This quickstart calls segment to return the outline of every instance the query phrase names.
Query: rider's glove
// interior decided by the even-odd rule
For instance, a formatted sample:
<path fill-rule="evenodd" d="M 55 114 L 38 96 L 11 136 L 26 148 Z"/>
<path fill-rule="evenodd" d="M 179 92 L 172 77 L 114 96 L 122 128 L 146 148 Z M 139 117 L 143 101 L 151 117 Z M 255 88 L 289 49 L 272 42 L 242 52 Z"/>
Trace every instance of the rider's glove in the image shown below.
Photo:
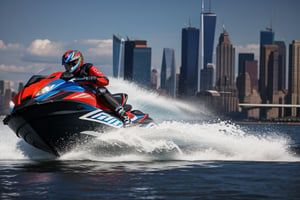
<path fill-rule="evenodd" d="M 86 77 L 87 82 L 88 81 L 94 82 L 98 79 L 97 78 L 96 76 L 90 76 Z"/>
<path fill-rule="evenodd" d="M 73 78 L 75 76 L 71 73 L 69 72 L 66 72 L 62 73 L 62 74 L 60 78 L 66 81 L 67 81 Z"/>

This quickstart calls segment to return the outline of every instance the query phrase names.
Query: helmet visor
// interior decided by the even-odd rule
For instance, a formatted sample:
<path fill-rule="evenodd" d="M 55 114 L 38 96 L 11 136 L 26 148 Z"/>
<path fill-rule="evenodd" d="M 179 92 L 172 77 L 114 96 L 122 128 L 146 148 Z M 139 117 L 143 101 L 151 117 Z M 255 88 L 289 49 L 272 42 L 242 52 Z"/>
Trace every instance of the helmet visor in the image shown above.
<path fill-rule="evenodd" d="M 77 60 L 70 62 L 64 64 L 65 70 L 68 72 L 72 72 L 73 67 L 76 66 L 77 62 Z"/>

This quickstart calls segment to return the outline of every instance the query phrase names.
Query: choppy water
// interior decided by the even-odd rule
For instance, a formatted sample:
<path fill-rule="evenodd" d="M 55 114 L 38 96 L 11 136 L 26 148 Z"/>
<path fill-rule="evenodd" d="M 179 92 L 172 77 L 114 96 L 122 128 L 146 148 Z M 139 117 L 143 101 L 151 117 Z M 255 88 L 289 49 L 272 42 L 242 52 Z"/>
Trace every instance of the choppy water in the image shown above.
<path fill-rule="evenodd" d="M 299 126 L 271 125 L 239 125 L 218 120 L 209 120 L 208 113 L 204 108 L 161 97 L 156 94 L 145 91 L 132 84 L 112 79 L 112 85 L 109 89 L 113 92 L 126 92 L 130 95 L 128 102 L 138 109 L 147 112 L 158 122 L 158 126 L 150 129 L 133 128 L 116 130 L 103 134 L 92 132 L 98 139 L 91 143 L 73 150 L 58 158 L 53 157 L 30 146 L 17 138 L 13 132 L 7 127 L 0 125 L 0 199 L 300 199 L 300 158 L 296 151 L 300 145 L 300 139 Z"/>

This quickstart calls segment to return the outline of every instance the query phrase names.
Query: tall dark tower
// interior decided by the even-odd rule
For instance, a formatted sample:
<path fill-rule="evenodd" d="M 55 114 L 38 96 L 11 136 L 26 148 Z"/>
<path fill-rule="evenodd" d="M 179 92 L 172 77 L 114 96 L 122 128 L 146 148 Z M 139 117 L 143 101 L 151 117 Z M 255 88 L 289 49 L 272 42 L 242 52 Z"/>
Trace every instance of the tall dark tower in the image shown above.
<path fill-rule="evenodd" d="M 201 74 L 199 84 L 200 82 L 200 88 L 201 92 L 203 90 L 212 89 L 213 85 L 214 68 L 212 67 L 213 59 L 214 40 L 215 34 L 216 18 L 216 14 L 211 12 L 211 10 L 209 7 L 209 12 L 205 12 L 204 7 L 204 0 L 202 0 L 201 22 L 200 43 L 200 66 Z"/>
<path fill-rule="evenodd" d="M 198 87 L 198 66 L 199 44 L 199 29 L 193 27 L 182 28 L 182 43 L 181 62 L 180 77 L 179 92 L 179 96 L 184 97 L 190 96 L 194 96 L 197 91 Z"/>
<path fill-rule="evenodd" d="M 288 75 L 289 79 L 288 88 L 289 92 L 288 96 L 288 100 L 290 104 L 300 104 L 300 75 L 299 77 L 300 71 L 300 40 L 294 40 L 289 46 L 289 73 Z M 298 108 L 292 108 L 288 114 L 291 116 L 296 117 L 300 117 L 300 109 Z"/>
<path fill-rule="evenodd" d="M 284 42 L 285 41 L 275 41 L 275 43 L 274 44 L 278 46 L 278 80 L 278 90 L 281 90 L 286 89 L 286 46 Z"/>
<path fill-rule="evenodd" d="M 257 86 L 258 82 L 257 78 L 258 72 L 258 68 L 257 61 L 254 60 L 254 53 L 239 53 L 238 60 L 238 75 L 236 84 L 237 86 L 238 91 L 239 99 L 240 102 L 244 102 L 244 99 L 248 97 L 245 96 L 250 96 L 254 89 L 257 91 Z"/>
<path fill-rule="evenodd" d="M 263 49 L 264 45 L 274 45 L 274 35 L 275 35 L 272 28 L 272 24 L 271 23 L 271 28 L 267 28 L 267 30 L 265 31 L 261 31 L 260 34 L 260 62 L 259 66 L 260 71 L 259 80 L 259 91 L 261 94 L 266 92 L 264 90 L 266 86 L 265 77 L 264 77 L 266 73 L 265 69 L 266 63 L 264 63 L 266 58 L 262 55 L 263 53 Z"/>
<path fill-rule="evenodd" d="M 239 75 L 245 73 L 245 67 L 246 61 L 254 61 L 254 53 L 239 53 L 238 62 L 238 73 Z"/>
<path fill-rule="evenodd" d="M 151 84 L 151 48 L 147 47 L 147 41 L 143 40 L 128 40 L 126 41 L 125 42 L 125 49 L 124 70 L 124 79 L 127 80 L 132 81 L 140 85 L 145 87 L 150 88 Z"/>
<path fill-rule="evenodd" d="M 274 44 L 274 35 L 275 35 L 272 29 L 265 31 L 261 31 L 260 34 L 260 46 L 262 47 L 264 45 L 270 45 Z"/>

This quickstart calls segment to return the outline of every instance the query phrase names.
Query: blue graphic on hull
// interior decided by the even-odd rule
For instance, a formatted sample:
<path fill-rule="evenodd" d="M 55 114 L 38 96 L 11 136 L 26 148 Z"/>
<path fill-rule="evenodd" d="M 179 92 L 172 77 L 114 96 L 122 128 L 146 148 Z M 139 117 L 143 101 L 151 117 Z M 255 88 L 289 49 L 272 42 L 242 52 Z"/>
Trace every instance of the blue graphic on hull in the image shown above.
<path fill-rule="evenodd" d="M 114 127 L 119 128 L 123 127 L 123 122 L 117 118 L 101 110 L 96 110 L 79 117 L 81 118 L 79 119 L 92 121 L 108 125 Z"/>

